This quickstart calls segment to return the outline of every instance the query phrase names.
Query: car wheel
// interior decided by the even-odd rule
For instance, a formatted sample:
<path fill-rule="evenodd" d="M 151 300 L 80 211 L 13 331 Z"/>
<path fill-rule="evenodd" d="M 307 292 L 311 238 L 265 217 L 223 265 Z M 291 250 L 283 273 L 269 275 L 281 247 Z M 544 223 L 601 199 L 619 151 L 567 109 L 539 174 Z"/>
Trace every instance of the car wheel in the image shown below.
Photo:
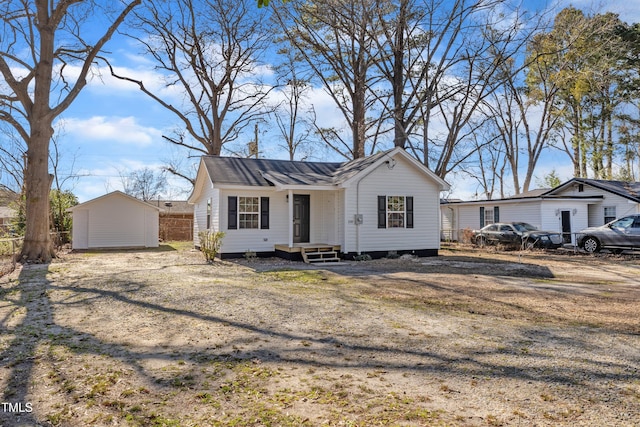
<path fill-rule="evenodd" d="M 485 237 L 483 236 L 478 236 L 476 239 L 476 245 L 482 247 L 487 245 L 487 241 Z"/>
<path fill-rule="evenodd" d="M 535 248 L 535 240 L 527 239 L 525 239 L 523 244 L 524 246 L 527 250 L 531 250 Z"/>
<path fill-rule="evenodd" d="M 589 236 L 583 240 L 583 247 L 586 252 L 591 253 L 596 253 L 600 251 L 601 247 L 599 240 L 595 237 Z"/>

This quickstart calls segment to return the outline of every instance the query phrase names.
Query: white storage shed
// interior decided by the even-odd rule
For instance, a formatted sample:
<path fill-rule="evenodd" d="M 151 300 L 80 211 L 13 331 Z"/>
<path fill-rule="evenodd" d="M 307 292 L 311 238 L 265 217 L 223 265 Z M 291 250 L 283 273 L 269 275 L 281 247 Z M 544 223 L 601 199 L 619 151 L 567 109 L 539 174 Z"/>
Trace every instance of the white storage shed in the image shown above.
<path fill-rule="evenodd" d="M 140 248 L 159 247 L 159 213 L 161 209 L 119 191 L 115 191 L 75 206 L 69 209 L 72 214 L 72 249 L 113 248 Z"/>

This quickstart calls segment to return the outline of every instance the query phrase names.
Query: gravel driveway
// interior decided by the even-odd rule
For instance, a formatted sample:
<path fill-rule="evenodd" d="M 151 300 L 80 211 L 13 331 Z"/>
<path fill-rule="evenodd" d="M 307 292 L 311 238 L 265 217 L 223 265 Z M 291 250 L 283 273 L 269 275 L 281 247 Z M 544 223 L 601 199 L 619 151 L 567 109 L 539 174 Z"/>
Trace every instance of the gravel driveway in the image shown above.
<path fill-rule="evenodd" d="M 2 330 L 0 379 L 4 393 L 1 425 L 254 426 L 342 426 L 400 425 L 421 426 L 640 426 L 640 258 L 632 256 L 591 256 L 569 253 L 521 252 L 483 252 L 455 246 L 442 250 L 440 257 L 370 261 L 326 267 L 270 259 L 206 264 L 201 254 L 183 247 L 166 245 L 155 251 L 94 252 L 64 254 L 50 265 L 29 265 L 0 280 Z"/>

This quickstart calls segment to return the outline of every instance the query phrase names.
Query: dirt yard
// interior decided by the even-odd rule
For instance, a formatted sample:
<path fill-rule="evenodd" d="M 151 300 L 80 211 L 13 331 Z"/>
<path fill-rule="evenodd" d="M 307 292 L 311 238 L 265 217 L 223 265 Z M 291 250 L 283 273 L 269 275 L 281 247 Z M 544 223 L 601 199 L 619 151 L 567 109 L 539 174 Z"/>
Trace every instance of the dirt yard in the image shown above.
<path fill-rule="evenodd" d="M 164 245 L 160 250 L 64 254 L 50 265 L 28 265 L 0 279 L 1 363 L 0 379 L 4 393 L 0 421 L 3 426 L 348 426 L 640 426 L 640 257 L 534 252 L 490 252 L 461 247 L 443 249 L 440 257 L 369 261 L 322 268 L 273 259 L 206 264 L 201 254 L 179 246 Z"/>

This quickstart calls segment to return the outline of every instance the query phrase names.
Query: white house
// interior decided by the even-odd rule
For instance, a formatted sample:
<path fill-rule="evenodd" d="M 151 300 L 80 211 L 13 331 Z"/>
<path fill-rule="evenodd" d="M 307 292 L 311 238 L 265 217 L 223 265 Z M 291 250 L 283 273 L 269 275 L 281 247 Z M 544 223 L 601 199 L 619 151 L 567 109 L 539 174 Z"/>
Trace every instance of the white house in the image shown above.
<path fill-rule="evenodd" d="M 540 229 L 565 233 L 565 241 L 575 243 L 575 234 L 584 228 L 601 225 L 623 216 L 640 212 L 640 183 L 579 178 L 574 178 L 552 189 L 536 190 L 521 195 L 503 199 L 475 201 L 441 201 L 443 239 L 461 240 L 464 229 L 477 229 L 494 222 L 509 222 L 518 221 L 530 223 Z"/>
<path fill-rule="evenodd" d="M 159 247 L 159 213 L 161 209 L 119 191 L 113 192 L 72 207 L 68 211 L 72 212 L 72 249 L 107 248 L 139 248 Z"/>
<path fill-rule="evenodd" d="M 385 256 L 391 251 L 421 255 L 438 255 L 440 237 L 439 200 L 440 192 L 449 188 L 448 184 L 399 147 L 364 158 L 344 163 L 308 162 L 204 156 L 201 160 L 193 192 L 188 201 L 194 205 L 194 244 L 199 247 L 198 232 L 205 230 L 225 231 L 220 257 L 238 257 L 252 251 L 259 255 L 277 255 L 292 258 L 300 257 L 300 248 L 327 245 L 342 253 L 346 258 L 365 253 L 374 257 Z"/>

